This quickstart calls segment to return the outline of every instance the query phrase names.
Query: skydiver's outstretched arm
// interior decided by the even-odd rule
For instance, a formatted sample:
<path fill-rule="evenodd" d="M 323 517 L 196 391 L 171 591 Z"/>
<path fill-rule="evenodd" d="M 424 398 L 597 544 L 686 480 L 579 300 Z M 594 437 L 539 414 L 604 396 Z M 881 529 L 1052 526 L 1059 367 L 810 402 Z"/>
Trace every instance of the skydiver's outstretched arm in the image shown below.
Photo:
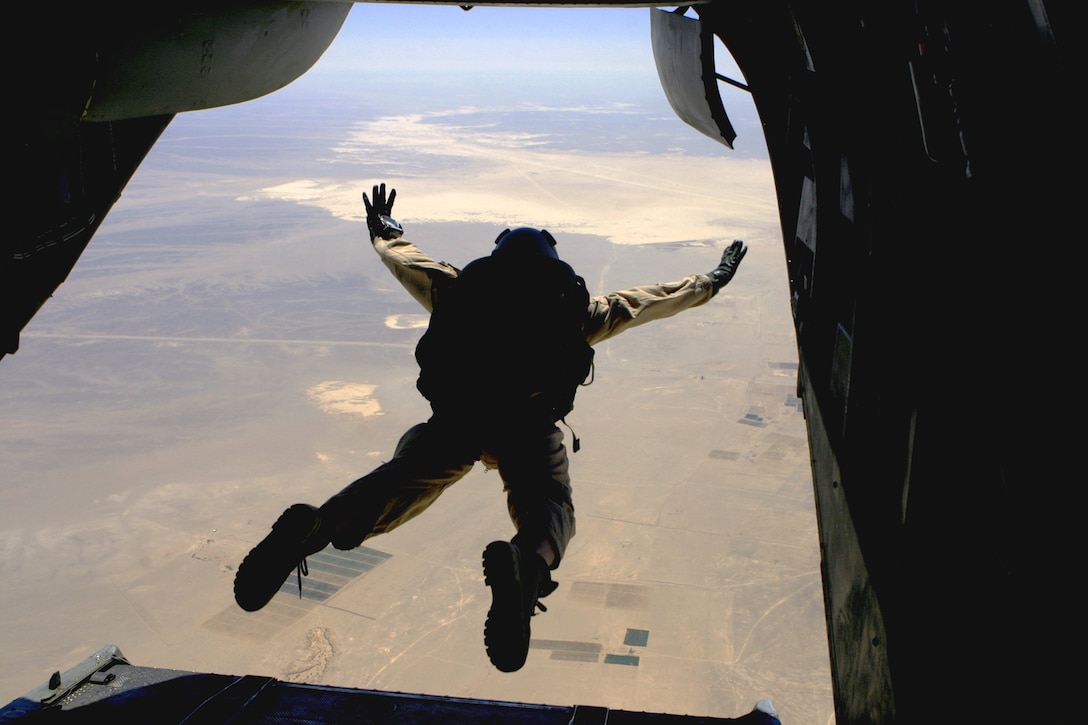
<path fill-rule="evenodd" d="M 592 345 L 612 337 L 630 328 L 652 321 L 669 317 L 687 309 L 704 304 L 732 279 L 748 249 L 740 240 L 733 242 L 723 253 L 719 265 L 708 273 L 691 275 L 675 282 L 641 286 L 591 298 L 586 328 L 587 339 Z"/>

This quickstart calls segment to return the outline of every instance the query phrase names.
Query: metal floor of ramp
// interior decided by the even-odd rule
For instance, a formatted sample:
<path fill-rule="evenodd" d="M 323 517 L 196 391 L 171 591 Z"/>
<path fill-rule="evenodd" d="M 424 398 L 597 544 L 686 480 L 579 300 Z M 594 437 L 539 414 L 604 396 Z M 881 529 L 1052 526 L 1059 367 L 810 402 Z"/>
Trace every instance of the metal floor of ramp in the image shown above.
<path fill-rule="evenodd" d="M 0 709 L 0 722 L 88 724 L 115 723 L 270 725 L 294 724 L 321 725 L 363 725 L 395 723 L 399 725 L 462 724 L 483 723 L 509 725 L 643 725 L 674 723 L 740 723 L 744 725 L 781 725 L 770 703 L 762 700 L 753 711 L 738 718 L 718 718 L 622 711 L 596 706 L 559 706 L 408 694 L 289 683 L 267 677 L 208 674 L 134 666 L 127 661 L 118 648 L 110 644 L 69 671 L 55 674 L 46 684 Z"/>

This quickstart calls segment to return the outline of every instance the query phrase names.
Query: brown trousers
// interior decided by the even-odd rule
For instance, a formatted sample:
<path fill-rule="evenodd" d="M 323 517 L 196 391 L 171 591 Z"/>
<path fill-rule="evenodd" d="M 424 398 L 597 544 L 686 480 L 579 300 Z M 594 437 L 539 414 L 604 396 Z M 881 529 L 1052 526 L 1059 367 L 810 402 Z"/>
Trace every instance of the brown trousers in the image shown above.
<path fill-rule="evenodd" d="M 567 458 L 562 431 L 551 422 L 544 426 L 509 424 L 485 427 L 457 418 L 437 415 L 409 429 L 399 440 L 393 458 L 332 496 L 320 509 L 322 519 L 334 532 L 330 541 L 337 549 L 351 549 L 377 534 L 389 532 L 424 512 L 447 488 L 465 476 L 482 457 L 488 464 L 496 464 L 504 485 L 509 513 L 517 532 L 513 540 L 531 550 L 544 540 L 549 540 L 557 556 L 552 568 L 557 568 L 576 527 Z"/>

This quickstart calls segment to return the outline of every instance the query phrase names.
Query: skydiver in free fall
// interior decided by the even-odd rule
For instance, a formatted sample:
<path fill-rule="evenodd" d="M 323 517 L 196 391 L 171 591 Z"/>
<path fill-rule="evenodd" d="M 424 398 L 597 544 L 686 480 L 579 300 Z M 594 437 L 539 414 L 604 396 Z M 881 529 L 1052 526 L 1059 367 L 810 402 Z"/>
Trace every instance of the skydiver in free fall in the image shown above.
<path fill-rule="evenodd" d="M 348 551 L 417 517 L 479 462 L 500 474 L 514 531 L 512 538 L 493 541 L 483 551 L 484 577 L 493 597 L 483 632 L 487 655 L 497 669 L 510 673 L 525 665 L 530 641 L 530 619 L 545 597 L 558 587 L 550 574 L 559 567 L 576 526 L 565 439 L 558 424 L 572 408 L 576 392 L 592 370 L 592 346 L 629 329 L 705 304 L 732 280 L 748 249 L 740 240 L 726 247 L 716 268 L 672 282 L 647 285 L 590 297 L 581 278 L 558 256 L 556 239 L 545 230 L 524 227 L 500 232 L 489 254 L 460 268 L 432 258 L 403 237 L 403 228 L 391 217 L 396 191 L 380 184 L 363 196 L 371 246 L 399 283 L 431 314 L 429 327 L 415 349 L 420 371 L 416 386 L 430 403 L 432 416 L 403 433 L 392 458 L 316 506 L 300 502 L 288 508 L 240 564 L 234 582 L 235 601 L 246 611 L 258 611 L 273 597 L 293 571 L 305 574 L 305 558 L 329 546 Z"/>

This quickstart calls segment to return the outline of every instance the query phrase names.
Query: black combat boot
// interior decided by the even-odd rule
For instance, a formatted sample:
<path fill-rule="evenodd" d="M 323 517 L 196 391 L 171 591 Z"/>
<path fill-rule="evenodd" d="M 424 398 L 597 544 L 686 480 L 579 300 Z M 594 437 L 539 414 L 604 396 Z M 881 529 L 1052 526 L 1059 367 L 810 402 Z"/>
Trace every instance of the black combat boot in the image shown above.
<path fill-rule="evenodd" d="M 307 573 L 306 557 L 323 549 L 328 543 L 328 537 L 322 531 L 321 520 L 315 507 L 301 503 L 290 506 L 272 526 L 272 531 L 248 554 L 239 566 L 234 583 L 234 597 L 239 606 L 246 611 L 257 611 L 269 602 L 293 570 L 297 570 L 301 597 L 301 577 Z"/>
<path fill-rule="evenodd" d="M 534 552 L 522 551 L 515 543 L 496 541 L 488 545 L 483 553 L 484 582 L 492 589 L 492 604 L 487 617 L 484 635 L 486 651 L 491 662 L 499 671 L 512 672 L 521 668 L 526 661 L 530 640 L 530 620 L 536 609 L 547 610 L 538 600 L 554 591 L 558 585 L 551 580 L 549 568 L 543 558 Z"/>

